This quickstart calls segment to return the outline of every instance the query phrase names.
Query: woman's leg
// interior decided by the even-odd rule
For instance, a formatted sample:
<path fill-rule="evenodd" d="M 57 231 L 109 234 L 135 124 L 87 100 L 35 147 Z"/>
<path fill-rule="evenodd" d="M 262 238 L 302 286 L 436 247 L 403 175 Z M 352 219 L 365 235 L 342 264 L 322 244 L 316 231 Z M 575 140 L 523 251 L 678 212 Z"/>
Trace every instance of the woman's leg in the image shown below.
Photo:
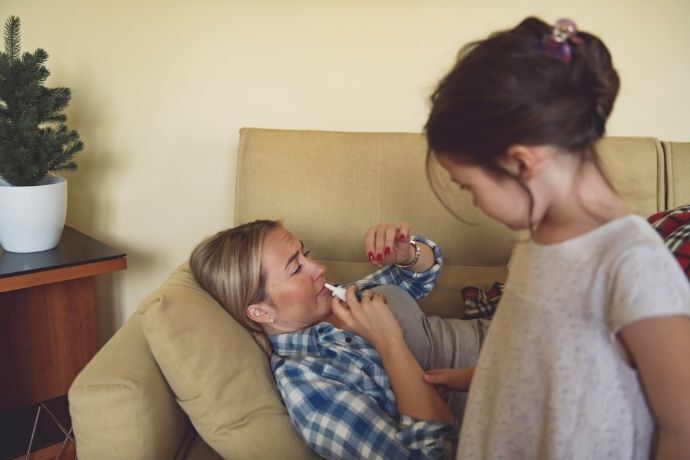
<path fill-rule="evenodd" d="M 426 316 L 422 311 L 414 298 L 407 293 L 408 292 L 396 285 L 381 285 L 370 290 L 383 294 L 386 299 L 387 303 L 399 322 L 408 346 L 418 362 L 426 370 L 431 363 L 432 347 L 432 342 L 425 326 Z"/>
<path fill-rule="evenodd" d="M 466 368 L 475 366 L 479 355 L 480 348 L 490 321 L 482 320 L 445 319 L 438 317 L 427 317 L 427 325 L 432 346 L 430 369 L 437 368 Z M 467 397 L 467 392 L 449 392 L 447 403 L 457 416 L 459 425 L 462 423 L 465 404 Z"/>

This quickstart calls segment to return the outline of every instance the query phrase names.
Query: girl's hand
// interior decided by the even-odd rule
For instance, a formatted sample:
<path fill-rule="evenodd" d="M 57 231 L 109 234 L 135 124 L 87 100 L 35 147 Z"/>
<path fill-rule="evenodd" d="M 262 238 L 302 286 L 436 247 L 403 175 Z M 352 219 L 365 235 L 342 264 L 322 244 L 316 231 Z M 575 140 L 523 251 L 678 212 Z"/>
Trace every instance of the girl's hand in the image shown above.
<path fill-rule="evenodd" d="M 448 391 L 460 391 L 465 392 L 469 391 L 472 378 L 474 372 L 474 368 L 464 368 L 462 369 L 435 369 L 425 372 L 424 376 L 424 380 L 428 383 L 435 385 L 443 392 Z"/>
<path fill-rule="evenodd" d="M 379 265 L 389 265 L 397 263 L 405 264 L 411 260 L 412 256 L 409 242 L 410 234 L 410 225 L 404 221 L 396 225 L 384 223 L 380 223 L 369 228 L 365 234 L 365 250 L 369 261 L 374 264 Z"/>
<path fill-rule="evenodd" d="M 343 324 L 343 329 L 354 332 L 366 340 L 380 352 L 382 348 L 389 346 L 396 346 L 404 342 L 403 332 L 397 320 L 390 310 L 382 294 L 364 291 L 361 302 L 357 301 L 354 287 L 350 286 L 346 292 L 346 303 L 342 303 L 337 297 L 332 297 L 332 311 Z"/>

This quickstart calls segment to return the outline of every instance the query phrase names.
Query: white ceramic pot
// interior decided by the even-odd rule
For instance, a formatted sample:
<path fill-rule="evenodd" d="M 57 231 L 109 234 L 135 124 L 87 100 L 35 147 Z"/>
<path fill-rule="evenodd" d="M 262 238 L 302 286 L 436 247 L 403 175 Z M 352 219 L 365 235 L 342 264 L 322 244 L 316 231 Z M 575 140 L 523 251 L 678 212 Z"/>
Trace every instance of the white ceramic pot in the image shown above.
<path fill-rule="evenodd" d="M 0 244 L 6 251 L 23 253 L 43 251 L 56 247 L 60 239 L 65 224 L 67 204 L 67 183 L 64 178 L 53 176 L 45 176 L 36 186 L 12 186 L 0 178 Z"/>

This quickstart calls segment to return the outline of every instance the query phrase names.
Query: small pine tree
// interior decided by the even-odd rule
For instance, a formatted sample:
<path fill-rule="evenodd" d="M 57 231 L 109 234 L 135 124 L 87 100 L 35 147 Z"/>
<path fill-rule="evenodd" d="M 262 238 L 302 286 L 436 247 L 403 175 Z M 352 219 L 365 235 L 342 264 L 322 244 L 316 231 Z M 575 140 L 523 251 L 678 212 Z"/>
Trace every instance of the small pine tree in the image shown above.
<path fill-rule="evenodd" d="M 72 159 L 75 154 L 83 149 L 83 144 L 75 130 L 69 131 L 65 123 L 67 117 L 61 112 L 69 102 L 71 95 L 69 88 L 46 88 L 43 84 L 50 73 L 44 65 L 49 55 L 42 49 L 37 49 L 33 54 L 27 52 L 20 56 L 20 18 L 11 15 L 5 24 L 5 53 L 0 52 L 0 177 L 10 184 L 16 186 L 27 186 L 34 185 L 50 172 L 65 170 L 75 170 L 77 166 Z"/>

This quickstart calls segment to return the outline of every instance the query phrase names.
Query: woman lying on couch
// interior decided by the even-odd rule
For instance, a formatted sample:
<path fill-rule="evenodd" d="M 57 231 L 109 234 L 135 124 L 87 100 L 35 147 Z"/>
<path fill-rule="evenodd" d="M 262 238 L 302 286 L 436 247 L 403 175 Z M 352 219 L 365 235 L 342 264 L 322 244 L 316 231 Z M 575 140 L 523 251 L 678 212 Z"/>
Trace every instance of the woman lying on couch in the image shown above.
<path fill-rule="evenodd" d="M 465 394 L 453 392 L 447 405 L 434 387 L 423 381 L 424 368 L 470 368 L 476 361 L 485 326 L 484 322 L 426 317 L 415 301 L 428 293 L 435 284 L 442 261 L 441 253 L 434 243 L 421 237 L 410 238 L 409 226 L 380 224 L 371 228 L 365 235 L 365 247 L 371 262 L 383 268 L 354 284 L 363 292 L 359 301 L 354 286 L 347 289 L 346 303 L 341 303 L 325 286 L 325 268 L 310 258 L 302 244 L 276 221 L 257 221 L 222 231 L 199 244 L 190 256 L 190 267 L 196 279 L 240 324 L 244 325 L 271 356 L 271 363 L 278 387 L 293 423 L 307 443 L 324 458 L 440 458 L 451 448 L 458 429 L 454 415 L 463 413 Z M 395 333 L 380 334 L 380 329 L 392 325 Z M 363 311 L 375 312 L 375 316 L 361 315 Z"/>

